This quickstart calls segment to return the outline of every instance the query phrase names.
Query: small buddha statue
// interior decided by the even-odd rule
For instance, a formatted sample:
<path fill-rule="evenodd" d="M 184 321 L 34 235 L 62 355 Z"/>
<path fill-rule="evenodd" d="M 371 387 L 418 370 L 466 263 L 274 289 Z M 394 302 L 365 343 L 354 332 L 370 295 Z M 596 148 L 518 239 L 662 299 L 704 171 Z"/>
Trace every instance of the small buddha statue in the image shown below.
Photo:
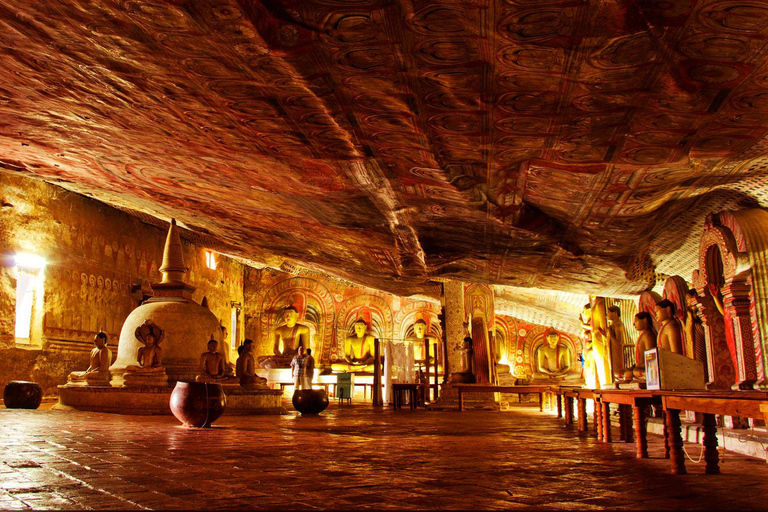
<path fill-rule="evenodd" d="M 90 366 L 84 371 L 75 371 L 70 373 L 68 377 L 68 382 L 73 383 L 79 383 L 84 382 L 91 385 L 109 385 L 110 377 L 109 367 L 111 362 L 111 352 L 106 345 L 107 341 L 107 335 L 103 332 L 99 332 L 94 337 L 93 343 L 95 347 L 90 354 Z"/>
<path fill-rule="evenodd" d="M 635 362 L 634 366 L 625 372 L 625 380 L 645 381 L 645 351 L 657 347 L 656 336 L 651 316 L 648 312 L 640 312 L 635 315 L 633 325 L 639 334 L 635 348 Z"/>
<path fill-rule="evenodd" d="M 237 360 L 236 367 L 236 375 L 239 381 L 241 387 L 251 389 L 255 388 L 262 389 L 267 388 L 267 379 L 259 376 L 255 373 L 256 363 L 253 353 L 254 345 L 253 340 L 246 338 L 240 348 L 240 354 Z"/>
<path fill-rule="evenodd" d="M 310 329 L 305 325 L 298 323 L 298 310 L 293 306 L 288 306 L 284 311 L 284 315 L 285 323 L 276 328 L 274 334 L 273 356 L 262 356 L 258 358 L 259 364 L 262 368 L 285 368 L 289 367 L 291 360 L 296 353 L 299 345 L 308 348 L 310 343 Z"/>
<path fill-rule="evenodd" d="M 126 386 L 141 385 L 167 385 L 167 377 L 164 366 L 162 366 L 162 350 L 159 345 L 164 336 L 163 330 L 149 319 L 135 330 L 135 337 L 144 345 L 137 350 L 137 359 L 138 365 L 127 365 L 124 374 L 124 381 Z"/>
<path fill-rule="evenodd" d="M 678 321 L 674 316 L 675 312 L 675 306 L 671 301 L 664 299 L 656 304 L 655 309 L 656 317 L 660 325 L 660 329 L 657 338 L 657 343 L 660 348 L 668 350 L 678 354 L 683 354 L 683 335 L 681 327 Z"/>
<path fill-rule="evenodd" d="M 535 359 L 536 369 L 533 373 L 533 380 L 574 380 L 579 378 L 578 374 L 571 371 L 571 362 L 572 358 L 569 348 L 565 344 L 561 342 L 560 335 L 556 330 L 552 329 L 546 334 L 546 343 L 539 347 L 536 352 Z"/>
<path fill-rule="evenodd" d="M 227 375 L 225 362 L 222 354 L 218 352 L 218 343 L 212 336 L 207 345 L 207 350 L 201 354 L 200 361 L 200 374 L 196 376 L 196 382 L 204 382 L 224 384 L 229 383 L 237 383 L 240 381 L 235 377 Z"/>
<path fill-rule="evenodd" d="M 368 325 L 364 320 L 360 319 L 353 324 L 354 334 L 345 338 L 344 349 L 344 358 L 331 366 L 334 371 L 358 372 L 372 372 L 374 360 L 374 337 L 367 333 Z"/>
<path fill-rule="evenodd" d="M 685 329 L 688 352 L 688 356 L 703 363 L 705 367 L 705 372 L 707 367 L 706 344 L 705 332 L 702 321 L 698 315 L 698 295 L 696 291 L 692 289 L 687 291 L 686 296 L 686 304 L 688 311 L 685 324 Z"/>
<path fill-rule="evenodd" d="M 473 369 L 474 354 L 473 347 L 473 341 L 470 335 L 464 337 L 463 341 L 454 347 L 459 355 L 460 361 L 460 370 L 451 374 L 449 381 L 457 383 L 472 383 L 476 382 Z"/>

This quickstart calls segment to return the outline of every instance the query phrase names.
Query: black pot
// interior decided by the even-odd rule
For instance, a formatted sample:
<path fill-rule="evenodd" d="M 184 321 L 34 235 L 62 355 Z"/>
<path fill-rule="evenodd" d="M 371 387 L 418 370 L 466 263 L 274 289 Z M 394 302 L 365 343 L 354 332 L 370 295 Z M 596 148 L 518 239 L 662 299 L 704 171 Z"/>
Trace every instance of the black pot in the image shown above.
<path fill-rule="evenodd" d="M 187 427 L 208 427 L 224 413 L 227 400 L 221 385 L 217 384 L 178 381 L 170 397 L 170 408 L 175 417 Z"/>
<path fill-rule="evenodd" d="M 324 389 L 303 389 L 295 391 L 292 398 L 292 402 L 295 409 L 303 415 L 308 414 L 318 414 L 326 409 L 329 405 L 329 401 L 326 393 Z"/>
<path fill-rule="evenodd" d="M 10 381 L 4 388 L 3 398 L 6 408 L 36 409 L 41 405 L 43 393 L 39 383 L 26 381 Z"/>

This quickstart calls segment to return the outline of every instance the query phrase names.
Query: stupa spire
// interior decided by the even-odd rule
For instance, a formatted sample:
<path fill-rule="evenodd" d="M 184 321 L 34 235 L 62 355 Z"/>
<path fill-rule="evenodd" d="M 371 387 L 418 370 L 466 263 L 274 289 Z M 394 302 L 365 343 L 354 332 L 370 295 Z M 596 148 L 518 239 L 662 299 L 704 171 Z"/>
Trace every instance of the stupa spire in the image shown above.
<path fill-rule="evenodd" d="M 172 219 L 168 232 L 164 249 L 162 264 L 159 269 L 162 274 L 161 283 L 184 283 L 183 274 L 186 273 L 186 266 L 184 265 L 183 252 L 179 233 L 175 219 Z"/>

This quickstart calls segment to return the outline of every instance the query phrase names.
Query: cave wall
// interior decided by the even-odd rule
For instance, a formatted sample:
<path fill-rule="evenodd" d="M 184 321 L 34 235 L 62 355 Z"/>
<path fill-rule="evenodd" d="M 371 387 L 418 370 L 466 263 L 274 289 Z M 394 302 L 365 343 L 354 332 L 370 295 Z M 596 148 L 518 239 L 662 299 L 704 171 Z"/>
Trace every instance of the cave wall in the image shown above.
<path fill-rule="evenodd" d="M 0 337 L 0 387 L 12 380 L 35 380 L 42 385 L 47 395 L 56 394 L 56 385 L 64 383 L 69 371 L 87 368 L 93 337 L 100 330 L 105 330 L 114 358 L 121 327 L 128 314 L 151 294 L 150 283 L 158 281 L 166 232 L 112 207 L 41 181 L 0 172 Z M 182 234 L 185 263 L 189 269 L 185 280 L 197 288 L 193 297 L 199 304 L 205 297 L 212 312 L 229 328 L 232 302 L 243 302 L 244 264 L 217 254 L 217 270 L 206 268 L 205 249 L 185 240 Z M 20 252 L 43 256 L 48 263 L 39 274 L 29 342 L 14 337 L 17 273 L 13 255 Z"/>

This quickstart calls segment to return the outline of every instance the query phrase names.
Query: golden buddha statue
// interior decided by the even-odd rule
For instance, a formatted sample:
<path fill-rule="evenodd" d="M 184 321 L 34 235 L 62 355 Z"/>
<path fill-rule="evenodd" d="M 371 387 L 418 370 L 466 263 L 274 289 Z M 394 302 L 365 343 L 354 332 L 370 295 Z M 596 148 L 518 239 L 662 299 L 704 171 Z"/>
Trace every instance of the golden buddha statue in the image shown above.
<path fill-rule="evenodd" d="M 253 354 L 254 344 L 251 339 L 245 339 L 241 348 L 242 349 L 236 363 L 236 374 L 241 387 L 246 388 L 266 388 L 268 380 L 255 374 L 256 363 Z"/>
<path fill-rule="evenodd" d="M 675 306 L 671 301 L 664 299 L 656 304 L 655 309 L 656 317 L 660 325 L 660 329 L 657 338 L 657 344 L 660 348 L 668 350 L 678 354 L 683 354 L 683 334 L 679 321 L 674 317 L 675 311 Z"/>
<path fill-rule="evenodd" d="M 299 345 L 309 349 L 310 339 L 310 329 L 305 325 L 298 323 L 299 312 L 294 306 L 288 306 L 284 311 L 284 315 L 285 323 L 277 327 L 274 332 L 273 356 L 262 356 L 258 358 L 259 364 L 262 368 L 288 368 L 293 357 L 297 352 Z"/>
<path fill-rule="evenodd" d="M 94 337 L 93 342 L 95 347 L 90 354 L 90 366 L 84 371 L 75 371 L 70 373 L 67 381 L 71 383 L 84 382 L 91 385 L 109 385 L 110 377 L 109 367 L 111 362 L 111 352 L 106 345 L 107 341 L 107 335 L 103 332 L 99 332 Z"/>
<path fill-rule="evenodd" d="M 408 338 L 408 341 L 413 342 L 414 352 L 414 362 L 417 364 L 422 364 L 426 363 L 425 355 L 426 353 L 425 343 L 435 344 L 435 340 L 434 337 L 427 335 L 427 323 L 422 319 L 418 319 L 413 325 L 414 336 Z M 434 360 L 434 353 L 431 353 L 429 359 L 430 362 Z"/>
<path fill-rule="evenodd" d="M 475 383 L 476 381 L 474 374 L 474 364 L 473 341 L 470 335 L 464 337 L 462 342 L 455 346 L 455 349 L 459 355 L 460 361 L 460 368 L 458 372 L 455 372 L 450 375 L 449 382 L 456 383 Z"/>
<path fill-rule="evenodd" d="M 368 325 L 364 320 L 360 319 L 353 324 L 354 331 L 354 335 L 346 337 L 344 345 L 344 355 L 342 360 L 332 364 L 332 371 L 351 372 L 372 372 L 374 360 L 374 337 L 367 333 Z"/>
<path fill-rule="evenodd" d="M 533 373 L 533 380 L 577 380 L 580 375 L 571 370 L 573 357 L 570 350 L 566 344 L 561 341 L 559 333 L 552 328 L 546 335 L 546 343 L 542 345 L 536 350 L 535 359 L 535 370 Z"/>
<path fill-rule="evenodd" d="M 613 305 L 607 308 L 607 315 L 608 327 L 607 334 L 610 350 L 611 368 L 614 375 L 617 379 L 623 379 L 626 371 L 624 359 L 624 347 L 627 337 L 626 331 L 620 316 L 621 312 L 618 306 Z"/>
<path fill-rule="evenodd" d="M 651 316 L 648 312 L 640 312 L 635 315 L 633 325 L 639 334 L 635 348 L 635 362 L 634 366 L 625 372 L 625 380 L 645 381 L 645 351 L 657 347 L 656 335 Z"/>

